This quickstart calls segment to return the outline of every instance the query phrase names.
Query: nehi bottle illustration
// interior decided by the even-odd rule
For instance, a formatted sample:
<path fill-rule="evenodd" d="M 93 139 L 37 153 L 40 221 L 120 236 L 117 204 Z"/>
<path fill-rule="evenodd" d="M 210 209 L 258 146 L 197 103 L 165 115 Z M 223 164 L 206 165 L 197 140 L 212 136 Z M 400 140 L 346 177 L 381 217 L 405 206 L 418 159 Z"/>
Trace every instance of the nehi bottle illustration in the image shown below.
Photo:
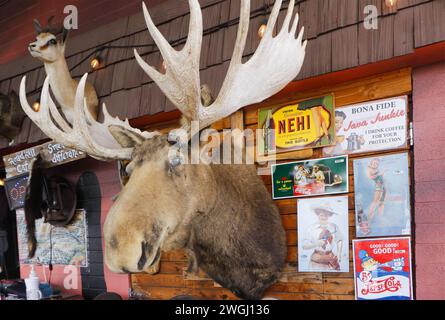
<path fill-rule="evenodd" d="M 275 124 L 272 113 L 272 110 L 268 110 L 268 112 L 263 128 L 264 150 L 264 154 L 275 151 L 276 147 L 275 128 Z"/>

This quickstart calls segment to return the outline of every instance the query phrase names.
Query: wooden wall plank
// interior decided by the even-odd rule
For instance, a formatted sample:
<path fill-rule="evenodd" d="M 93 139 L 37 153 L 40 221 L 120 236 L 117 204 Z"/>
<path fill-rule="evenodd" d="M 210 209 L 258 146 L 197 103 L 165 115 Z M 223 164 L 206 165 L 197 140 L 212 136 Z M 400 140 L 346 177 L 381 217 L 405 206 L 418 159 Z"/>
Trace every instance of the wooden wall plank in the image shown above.
<path fill-rule="evenodd" d="M 358 65 L 358 45 L 357 47 L 358 39 L 358 29 L 357 25 L 352 25 L 352 26 L 341 29 L 336 30 L 332 32 L 332 71 L 337 71 L 353 67 Z"/>
<path fill-rule="evenodd" d="M 316 0 L 315 1 L 305 1 L 300 4 L 300 21 L 301 25 L 305 27 L 305 32 L 304 39 L 310 39 L 315 38 L 318 34 L 318 28 L 319 10 L 318 6 L 320 1 Z"/>
<path fill-rule="evenodd" d="M 436 0 L 435 1 L 422 4 L 414 8 L 414 23 L 415 47 L 417 48 L 432 43 L 445 40 L 445 20 L 442 18 L 445 14 L 445 1 Z"/>
<path fill-rule="evenodd" d="M 414 8 L 407 8 L 407 9 L 399 11 L 397 15 L 395 15 L 394 20 L 394 56 L 399 56 L 411 53 L 414 51 Z"/>
<path fill-rule="evenodd" d="M 318 9 L 319 15 L 317 20 L 318 22 L 317 31 L 317 35 L 322 34 L 332 30 L 337 29 L 338 25 L 338 20 L 339 18 L 338 13 L 340 5 L 337 0 L 318 0 Z"/>
<path fill-rule="evenodd" d="M 338 26 L 338 27 L 342 27 L 357 23 L 359 18 L 358 11 L 359 13 L 359 2 L 356 0 L 338 0 L 336 4 L 337 8 Z"/>

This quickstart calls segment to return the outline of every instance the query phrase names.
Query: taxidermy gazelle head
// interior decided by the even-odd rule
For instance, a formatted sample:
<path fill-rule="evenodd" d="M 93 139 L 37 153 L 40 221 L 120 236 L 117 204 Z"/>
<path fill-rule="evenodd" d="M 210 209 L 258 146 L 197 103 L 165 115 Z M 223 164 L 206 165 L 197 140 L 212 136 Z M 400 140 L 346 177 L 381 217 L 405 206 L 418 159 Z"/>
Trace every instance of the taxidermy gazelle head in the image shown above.
<path fill-rule="evenodd" d="M 254 165 L 185 164 L 169 159 L 169 151 L 177 146 L 164 135 L 154 132 L 142 132 L 131 127 L 128 122 L 111 117 L 104 106 L 104 123 L 98 123 L 89 117 L 84 101 L 86 74 L 77 86 L 73 123 L 72 127 L 60 116 L 49 94 L 50 75 L 44 83 L 40 110 L 37 114 L 29 107 L 25 93 L 25 77 L 21 84 L 20 99 L 25 112 L 48 136 L 68 146 L 81 150 L 98 159 L 107 160 L 129 160 L 127 171 L 130 177 L 108 214 L 104 227 L 105 249 L 105 262 L 112 271 L 122 273 L 157 272 L 162 251 L 185 248 L 189 255 L 191 271 L 199 267 L 216 281 L 242 298 L 259 299 L 270 285 L 277 280 L 284 265 L 286 256 L 285 234 L 278 211 L 262 181 L 258 176 Z M 147 26 L 166 63 L 166 74 L 160 73 L 150 66 L 135 52 L 136 60 L 181 112 L 188 122 L 199 121 L 199 128 L 203 129 L 243 107 L 263 100 L 280 91 L 299 74 L 304 58 L 306 42 L 302 43 L 303 30 L 297 36 L 298 15 L 294 13 L 295 0 L 291 0 L 281 29 L 275 37 L 274 30 L 283 0 L 276 0 L 266 30 L 257 50 L 248 62 L 242 64 L 242 57 L 246 41 L 250 17 L 250 0 L 241 0 L 240 22 L 234 51 L 225 81 L 216 99 L 204 99 L 199 74 L 199 64 L 203 31 L 202 14 L 198 0 L 189 0 L 191 12 L 188 40 L 181 52 L 173 49 L 154 24 L 144 4 L 143 9 Z"/>
<path fill-rule="evenodd" d="M 36 19 L 34 22 L 36 33 L 36 41 L 29 44 L 28 49 L 31 55 L 44 63 L 46 73 L 49 77 L 52 91 L 63 112 L 69 123 L 72 123 L 73 118 L 72 114 L 74 111 L 74 99 L 78 81 L 72 78 L 65 59 L 65 51 L 67 39 L 69 31 L 63 27 L 56 27 L 51 24 L 54 17 L 49 18 L 47 27 L 43 28 Z M 87 100 L 88 109 L 94 119 L 97 119 L 98 109 L 98 99 L 94 87 L 87 82 L 85 92 L 85 97 Z"/>
<path fill-rule="evenodd" d="M 16 93 L 12 91 L 8 95 L 0 94 L 0 135 L 8 139 L 12 143 L 14 139 L 20 131 L 21 127 L 25 114 L 20 106 L 19 99 Z"/>

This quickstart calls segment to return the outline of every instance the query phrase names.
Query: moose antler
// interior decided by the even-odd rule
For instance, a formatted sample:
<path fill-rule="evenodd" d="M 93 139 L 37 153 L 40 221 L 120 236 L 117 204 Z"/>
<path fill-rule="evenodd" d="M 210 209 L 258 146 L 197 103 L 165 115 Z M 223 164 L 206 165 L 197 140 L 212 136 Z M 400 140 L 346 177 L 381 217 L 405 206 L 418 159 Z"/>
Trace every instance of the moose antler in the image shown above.
<path fill-rule="evenodd" d="M 142 3 L 144 15 L 148 29 L 159 49 L 167 65 L 166 73 L 162 74 L 149 65 L 134 51 L 137 62 L 188 120 L 199 120 L 200 128 L 204 128 L 247 105 L 259 102 L 271 96 L 281 90 L 296 77 L 301 68 L 305 54 L 306 41 L 302 44 L 303 28 L 296 39 L 295 35 L 298 23 L 297 13 L 289 30 L 296 0 L 291 0 L 280 32 L 274 37 L 273 33 L 282 4 L 282 0 L 275 1 L 266 30 L 257 50 L 248 62 L 242 64 L 242 56 L 246 42 L 250 17 L 250 0 L 241 0 L 240 22 L 234 51 L 227 75 L 217 99 L 208 107 L 201 102 L 201 91 L 199 72 L 199 65 L 203 31 L 202 14 L 198 0 L 188 0 L 191 12 L 190 17 L 189 36 L 182 51 L 175 51 L 154 24 L 144 3 Z M 23 78 L 20 87 L 20 99 L 22 107 L 31 120 L 49 137 L 65 145 L 85 152 L 98 159 L 104 160 L 131 159 L 133 148 L 121 148 L 110 132 L 110 126 L 120 126 L 147 139 L 159 134 L 158 132 L 143 132 L 130 126 L 128 120 L 124 121 L 111 117 L 103 104 L 104 122 L 100 123 L 94 120 L 86 109 L 84 94 L 87 74 L 85 74 L 80 81 L 76 91 L 74 117 L 72 126 L 62 117 L 51 98 L 49 91 L 49 80 L 47 76 L 42 91 L 40 112 L 33 111 L 27 102 L 25 87 L 26 77 Z"/>
<path fill-rule="evenodd" d="M 302 43 L 304 28 L 302 28 L 297 38 L 295 36 L 298 23 L 298 13 L 295 17 L 289 32 L 289 28 L 295 5 L 295 0 L 291 0 L 280 32 L 274 38 L 273 33 L 282 4 L 282 0 L 275 1 L 266 30 L 257 50 L 248 62 L 242 64 L 242 57 L 247 38 L 250 16 L 250 0 L 241 0 L 240 22 L 235 47 L 229 69 L 218 97 L 212 105 L 206 107 L 201 104 L 200 91 L 199 64 L 203 31 L 202 22 L 202 14 L 198 0 L 189 0 L 191 13 L 190 18 L 189 36 L 185 46 L 181 51 L 176 51 L 161 34 L 154 24 L 144 3 L 143 8 L 144 15 L 147 26 L 162 55 L 167 66 L 166 73 L 162 74 L 149 65 L 134 51 L 136 59 L 139 64 L 177 108 L 190 120 L 200 120 L 200 128 L 204 128 L 245 106 L 260 102 L 280 91 L 299 74 L 304 58 L 307 41 Z"/>
<path fill-rule="evenodd" d="M 22 78 L 20 86 L 20 101 L 23 109 L 30 119 L 49 137 L 63 144 L 68 147 L 83 151 L 95 158 L 102 160 L 126 160 L 131 159 L 133 148 L 123 148 L 118 144 L 109 131 L 109 126 L 120 126 L 147 139 L 151 138 L 160 133 L 154 132 L 143 132 L 130 126 L 128 120 L 123 121 L 117 118 L 111 117 L 103 103 L 104 122 L 100 123 L 93 119 L 88 110 L 84 95 L 87 74 L 85 74 L 79 82 L 76 92 L 74 107 L 75 109 L 72 128 L 68 123 L 61 115 L 50 95 L 49 90 L 49 77 L 47 76 L 43 84 L 39 112 L 35 112 L 28 103 L 26 96 L 26 76 Z"/>

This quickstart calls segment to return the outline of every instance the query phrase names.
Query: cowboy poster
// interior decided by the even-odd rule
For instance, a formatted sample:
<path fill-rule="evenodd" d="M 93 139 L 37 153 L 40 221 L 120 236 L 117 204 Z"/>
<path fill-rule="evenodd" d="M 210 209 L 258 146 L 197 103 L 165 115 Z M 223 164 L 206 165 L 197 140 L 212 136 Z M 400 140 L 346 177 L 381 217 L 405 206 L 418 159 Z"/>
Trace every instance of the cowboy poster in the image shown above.
<path fill-rule="evenodd" d="M 311 99 L 288 105 L 278 107 L 262 109 L 258 111 L 258 127 L 262 129 L 263 134 L 258 140 L 258 155 L 262 156 L 265 155 L 304 149 L 321 147 L 333 144 L 335 135 L 334 126 L 334 99 L 333 95 L 329 95 L 318 98 Z"/>
<path fill-rule="evenodd" d="M 410 196 L 408 162 L 408 156 L 406 153 L 383 156 L 370 157 L 353 161 L 354 173 L 355 196 L 356 232 L 357 237 L 393 236 L 398 235 L 409 235 L 411 222 L 410 215 Z"/>
<path fill-rule="evenodd" d="M 307 160 L 274 165 L 271 166 L 272 174 L 272 185 L 273 199 L 279 199 L 295 197 L 311 196 L 344 193 L 348 192 L 348 160 L 347 156 L 342 156 L 338 157 Z"/>
<path fill-rule="evenodd" d="M 403 96 L 382 100 L 374 101 L 338 108 L 335 112 L 335 142 L 333 146 L 323 148 L 323 154 L 326 156 L 360 153 L 401 148 L 406 146 L 407 142 L 407 96 Z"/>
<path fill-rule="evenodd" d="M 348 196 L 339 196 L 335 197 L 304 199 L 298 201 L 298 268 L 299 272 L 349 272 L 349 248 L 348 225 Z"/>
<path fill-rule="evenodd" d="M 353 240 L 355 292 L 356 299 L 361 300 L 409 300 L 413 299 L 412 286 L 410 237 L 404 237 L 402 238 L 384 238 Z"/>

